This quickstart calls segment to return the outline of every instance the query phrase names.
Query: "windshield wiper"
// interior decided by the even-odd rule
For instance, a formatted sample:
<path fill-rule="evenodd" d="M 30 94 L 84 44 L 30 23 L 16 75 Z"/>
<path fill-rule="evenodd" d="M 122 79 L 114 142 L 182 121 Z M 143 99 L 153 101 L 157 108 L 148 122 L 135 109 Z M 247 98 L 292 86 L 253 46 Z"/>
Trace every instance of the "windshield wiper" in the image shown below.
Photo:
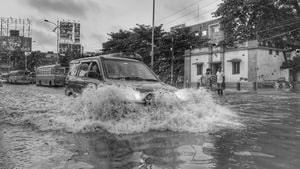
<path fill-rule="evenodd" d="M 132 80 L 145 81 L 157 81 L 159 80 L 153 79 L 147 79 L 139 77 L 125 77 L 125 80 Z"/>
<path fill-rule="evenodd" d="M 125 80 L 136 80 L 140 81 L 144 80 L 144 79 L 140 77 L 136 77 L 132 76 L 134 77 L 125 77 Z"/>
<path fill-rule="evenodd" d="M 143 79 L 146 81 L 157 81 L 159 80 L 153 79 Z"/>

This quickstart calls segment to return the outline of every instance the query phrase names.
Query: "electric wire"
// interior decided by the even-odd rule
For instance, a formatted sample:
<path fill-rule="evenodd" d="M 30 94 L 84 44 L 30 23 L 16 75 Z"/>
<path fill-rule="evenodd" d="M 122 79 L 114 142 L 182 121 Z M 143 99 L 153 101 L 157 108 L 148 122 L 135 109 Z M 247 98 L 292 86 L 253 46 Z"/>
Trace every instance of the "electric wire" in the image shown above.
<path fill-rule="evenodd" d="M 186 15 L 183 15 L 179 17 L 177 17 L 177 18 L 172 20 L 165 23 L 164 24 L 164 25 L 168 25 L 176 21 L 177 21 L 182 18 L 192 14 L 196 11 L 197 11 L 204 8 L 208 7 L 212 5 L 217 1 L 219 0 L 215 0 L 211 3 L 207 4 L 201 8 L 197 8 L 197 9 L 185 14 Z M 197 16 L 200 17 L 200 16 L 201 15 Z"/>
<path fill-rule="evenodd" d="M 259 31 L 256 32 L 258 33 L 265 32 L 266 31 L 275 29 L 287 26 L 292 25 L 298 23 L 300 23 L 300 20 L 292 23 L 291 23 L 278 26 L 271 28 Z"/>
<path fill-rule="evenodd" d="M 289 33 L 299 30 L 300 30 L 300 28 L 297 28 L 292 30 L 279 34 L 278 34 L 268 38 L 260 39 L 260 41 L 263 41 L 271 39 L 282 36 Z"/>
<path fill-rule="evenodd" d="M 170 15 L 163 17 L 159 19 L 158 18 L 158 22 L 162 22 L 161 21 L 173 16 L 174 16 L 179 13 L 182 12 L 187 9 L 195 5 L 196 4 L 200 3 L 198 2 L 194 3 L 193 3 L 182 9 Z"/>

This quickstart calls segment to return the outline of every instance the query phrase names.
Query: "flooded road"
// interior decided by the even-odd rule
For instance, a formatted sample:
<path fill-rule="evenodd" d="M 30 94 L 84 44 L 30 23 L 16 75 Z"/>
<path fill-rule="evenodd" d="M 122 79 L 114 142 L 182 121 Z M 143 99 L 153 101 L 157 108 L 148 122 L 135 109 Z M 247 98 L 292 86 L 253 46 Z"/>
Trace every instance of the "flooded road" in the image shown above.
<path fill-rule="evenodd" d="M 152 108 L 134 105 L 122 105 L 122 98 L 135 95 L 135 91 L 110 87 L 96 91 L 88 91 L 80 98 L 64 97 L 62 88 L 53 88 L 37 87 L 33 85 L 4 85 L 0 90 L 0 169 L 91 169 L 129 168 L 142 169 L 191 169 L 222 168 L 241 169 L 245 168 L 288 169 L 295 169 L 300 167 L 300 93 L 295 91 L 267 90 L 255 92 L 228 92 L 224 97 L 217 97 L 203 90 L 181 90 L 175 94 L 182 100 L 176 100 L 171 94 L 159 98 L 161 103 Z"/>

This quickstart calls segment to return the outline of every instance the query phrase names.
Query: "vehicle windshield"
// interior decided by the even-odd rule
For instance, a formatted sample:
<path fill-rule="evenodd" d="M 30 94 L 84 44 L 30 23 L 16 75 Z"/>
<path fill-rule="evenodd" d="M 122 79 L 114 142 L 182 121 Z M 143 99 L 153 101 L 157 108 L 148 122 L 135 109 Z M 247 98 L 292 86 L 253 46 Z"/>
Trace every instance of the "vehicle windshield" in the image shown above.
<path fill-rule="evenodd" d="M 109 59 L 104 59 L 103 63 L 106 70 L 107 76 L 107 78 L 112 79 L 116 79 L 135 80 L 139 80 L 154 81 L 158 81 L 158 80 L 155 76 L 149 69 L 149 68 L 144 65 L 143 63 L 139 62 L 125 60 Z"/>

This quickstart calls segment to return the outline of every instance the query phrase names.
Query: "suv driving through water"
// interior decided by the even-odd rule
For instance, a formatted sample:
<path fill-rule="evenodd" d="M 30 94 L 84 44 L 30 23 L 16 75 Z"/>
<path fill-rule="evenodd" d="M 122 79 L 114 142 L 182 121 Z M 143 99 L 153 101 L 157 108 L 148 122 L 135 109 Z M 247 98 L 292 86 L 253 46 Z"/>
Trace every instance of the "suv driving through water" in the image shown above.
<path fill-rule="evenodd" d="M 70 61 L 70 67 L 69 72 L 66 78 L 65 94 L 68 96 L 81 94 L 85 88 L 97 88 L 106 85 L 110 85 L 123 86 L 130 87 L 138 91 L 142 94 L 140 98 L 134 102 L 140 103 L 147 104 L 151 103 L 154 97 L 154 92 L 159 90 L 166 91 L 174 91 L 177 89 L 162 82 L 161 82 L 155 73 L 147 66 L 136 58 L 141 58 L 141 56 L 137 54 L 114 53 L 116 54 L 101 55 L 93 57 L 83 58 Z"/>

